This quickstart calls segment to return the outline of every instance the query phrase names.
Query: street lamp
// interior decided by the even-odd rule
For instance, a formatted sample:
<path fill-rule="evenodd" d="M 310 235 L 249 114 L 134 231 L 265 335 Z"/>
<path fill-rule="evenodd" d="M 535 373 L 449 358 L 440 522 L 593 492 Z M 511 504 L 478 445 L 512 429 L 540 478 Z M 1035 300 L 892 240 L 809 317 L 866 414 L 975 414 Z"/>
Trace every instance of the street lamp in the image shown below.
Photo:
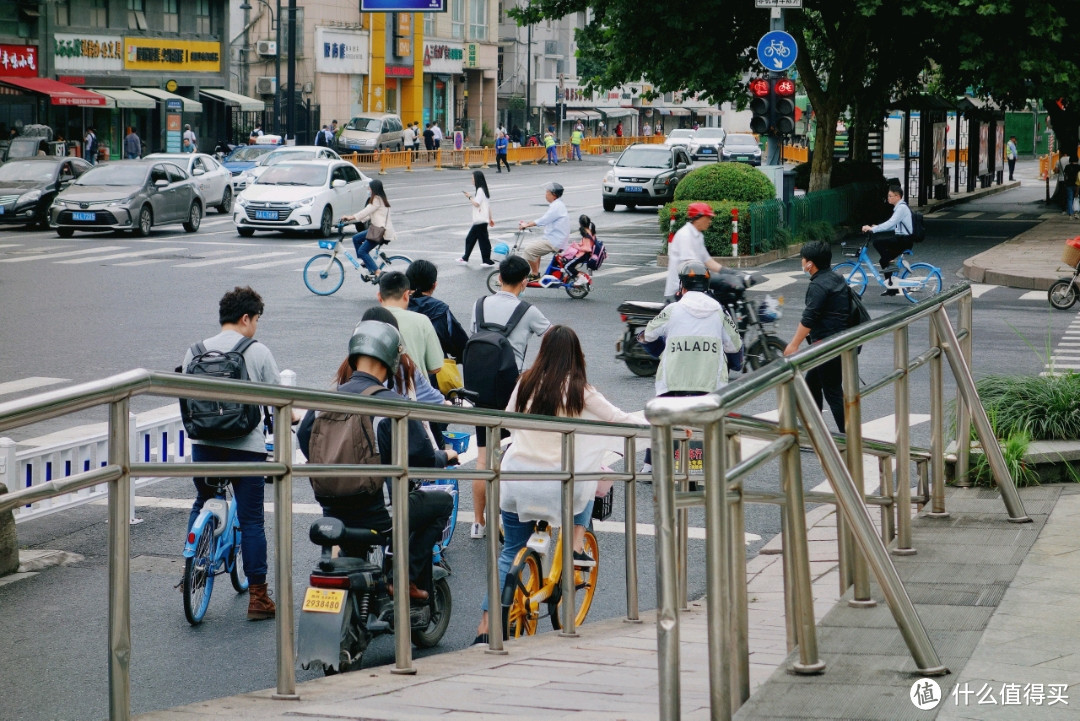
<path fill-rule="evenodd" d="M 277 0 L 277 11 L 276 16 L 273 9 L 267 0 L 257 0 L 260 4 L 265 5 L 271 16 L 271 28 L 275 34 L 275 47 L 277 51 L 275 55 L 275 83 L 273 132 L 280 134 L 280 123 L 281 119 L 280 106 L 281 72 L 280 54 L 281 50 L 280 26 L 278 22 L 281 12 L 281 1 Z M 246 11 L 254 9 L 252 5 L 246 0 L 238 8 Z"/>

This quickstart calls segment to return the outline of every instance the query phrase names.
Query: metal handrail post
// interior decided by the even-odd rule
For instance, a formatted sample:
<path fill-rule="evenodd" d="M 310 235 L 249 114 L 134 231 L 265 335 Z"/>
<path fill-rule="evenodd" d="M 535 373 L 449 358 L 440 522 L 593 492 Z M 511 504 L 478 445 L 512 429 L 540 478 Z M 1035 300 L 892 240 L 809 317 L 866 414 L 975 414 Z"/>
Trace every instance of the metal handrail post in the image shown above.
<path fill-rule="evenodd" d="M 408 416 L 393 419 L 392 463 L 403 470 L 392 477 L 393 500 L 392 505 L 393 580 L 395 587 L 394 601 L 395 645 L 395 667 L 391 670 L 391 674 L 416 674 L 416 669 L 412 666 L 409 578 L 409 535 L 408 498 L 409 494 L 408 463 Z"/>
<path fill-rule="evenodd" d="M 726 454 L 723 419 L 705 425 L 703 445 L 705 497 L 706 555 L 706 602 L 708 623 L 707 642 L 709 665 L 709 687 L 711 719 L 718 721 L 730 719 L 732 708 L 731 692 L 732 668 L 730 654 L 732 629 L 729 616 L 733 591 L 730 584 L 730 561 L 728 545 L 729 539 L 727 527 L 728 515 L 726 500 Z M 745 588 L 738 591 L 745 594 Z"/>
<path fill-rule="evenodd" d="M 885 548 L 878 540 L 869 514 L 848 473 L 842 457 L 825 426 L 825 422 L 809 388 L 801 374 L 796 374 L 790 384 L 794 387 L 799 415 L 825 470 L 836 497 L 838 509 L 850 524 L 854 539 L 859 545 L 875 575 L 899 629 L 920 672 L 926 675 L 942 675 L 949 672 L 941 663 L 912 602 Z"/>
<path fill-rule="evenodd" d="M 938 352 L 929 362 L 930 376 L 929 390 L 930 394 L 930 403 L 931 457 L 930 462 L 931 484 L 930 488 L 931 508 L 925 515 L 932 518 L 946 518 L 950 515 L 945 506 L 944 457 L 944 381 L 942 353 Z M 944 351 L 936 323 L 931 322 L 929 336 L 930 347 Z"/>
<path fill-rule="evenodd" d="M 669 451 L 672 446 L 672 425 L 653 425 L 651 433 L 651 446 L 653 450 L 653 480 L 656 542 L 657 642 L 659 693 L 659 721 L 679 721 L 681 705 L 680 700 L 681 687 L 680 683 L 678 581 L 676 561 L 675 504 L 675 490 L 673 476 L 673 457 Z"/>
<path fill-rule="evenodd" d="M 896 509 L 894 484 L 893 479 L 892 459 L 885 457 L 878 457 L 878 464 L 880 483 L 879 495 L 893 499 L 894 503 L 889 506 L 881 505 L 881 537 L 884 544 L 888 547 L 895 537 L 895 526 L 893 513 Z"/>
<path fill-rule="evenodd" d="M 561 536 L 562 554 L 561 558 L 562 566 L 560 583 L 563 602 L 560 609 L 562 615 L 560 637 L 578 637 L 576 630 L 575 585 L 575 574 L 573 562 L 574 542 L 574 474 L 575 458 L 573 433 L 563 433 L 562 438 L 562 471 L 570 474 L 569 478 L 561 484 L 562 498 L 562 523 Z"/>
<path fill-rule="evenodd" d="M 731 598 L 730 606 L 731 646 L 729 650 L 733 674 L 731 692 L 732 714 L 749 699 L 750 691 L 747 574 L 746 564 L 744 506 L 742 491 L 743 486 L 741 481 L 737 485 L 738 496 L 734 501 L 726 504 L 729 514 L 730 541 L 729 546 L 729 562 Z M 726 421 L 722 436 L 727 438 L 727 461 L 729 469 L 741 461 L 741 443 L 740 436 L 728 433 Z"/>
<path fill-rule="evenodd" d="M 625 491 L 624 500 L 624 523 L 625 565 L 627 612 L 625 621 L 631 623 L 641 623 L 639 612 L 637 542 L 636 520 L 637 516 L 636 478 L 632 478 L 624 486 Z M 636 476 L 636 438 L 629 436 L 624 439 L 624 469 Z"/>
<path fill-rule="evenodd" d="M 292 404 L 275 407 L 274 440 L 274 461 L 286 465 L 286 472 L 275 480 L 274 488 L 275 498 L 276 590 L 277 601 L 276 620 L 277 654 L 277 691 L 273 698 L 280 699 L 297 700 L 295 667 L 293 585 L 293 511 L 292 506 L 293 490 L 292 461 L 293 457 L 291 424 Z"/>
<path fill-rule="evenodd" d="M 968 478 L 970 462 L 970 432 L 972 414 L 958 386 L 956 402 L 956 458 L 954 483 L 960 487 L 972 485 Z M 959 325 L 962 331 L 966 331 L 959 347 L 965 362 L 970 372 L 972 356 L 972 296 L 966 295 L 961 298 L 958 304 Z"/>
<path fill-rule="evenodd" d="M 848 469 L 855 487 L 862 499 L 866 493 L 862 450 L 861 403 L 859 381 L 858 349 L 850 349 L 841 354 L 842 380 L 845 403 L 846 458 Z M 877 605 L 870 595 L 869 572 L 865 558 L 852 546 L 850 560 L 853 584 L 853 596 L 848 605 L 854 607 L 871 607 Z"/>
<path fill-rule="evenodd" d="M 501 549 L 499 538 L 498 525 L 501 518 L 499 472 L 501 465 L 501 432 L 498 426 L 487 427 L 488 448 L 487 461 L 488 469 L 494 472 L 496 480 L 487 482 L 486 505 L 486 514 L 489 531 L 486 535 L 486 547 L 488 590 L 488 634 L 489 640 L 487 653 L 498 655 L 508 655 L 502 644 L 504 635 L 502 604 L 502 579 L 498 576 L 498 559 Z"/>
<path fill-rule="evenodd" d="M 685 507 L 676 511 L 677 517 L 676 527 L 677 531 L 678 546 L 679 597 L 678 602 L 680 610 L 688 610 L 688 541 L 689 511 Z M 690 470 L 689 457 L 689 439 L 681 438 L 679 444 L 678 477 L 682 479 L 679 483 L 678 489 L 683 492 L 688 492 L 690 488 L 689 474 Z"/>
<path fill-rule="evenodd" d="M 782 585 L 784 608 L 786 648 L 789 654 L 798 646 L 798 639 L 797 620 L 798 616 L 793 585 L 794 572 L 792 562 L 792 553 L 790 547 L 792 533 L 790 529 L 790 507 L 786 502 L 780 506 Z"/>
<path fill-rule="evenodd" d="M 897 541 L 891 552 L 896 555 L 911 555 L 917 552 L 912 546 L 911 511 L 910 405 L 909 334 L 907 325 L 897 328 L 894 332 L 894 367 L 903 372 L 894 385 L 894 400 L 895 410 L 894 421 L 896 448 L 896 470 L 895 474 Z"/>
<path fill-rule="evenodd" d="M 943 307 L 939 308 L 933 315 L 933 327 L 944 340 L 944 350 L 954 374 L 958 387 L 965 397 L 981 443 L 1007 510 L 1011 522 L 1031 522 L 1010 475 L 1001 450 L 986 412 L 978 398 L 977 390 L 971 373 L 958 349 L 957 339 Z"/>
<path fill-rule="evenodd" d="M 121 468 L 121 476 L 109 487 L 108 504 L 109 533 L 108 537 L 109 579 L 108 607 L 109 611 L 109 709 L 111 721 L 125 721 L 130 718 L 131 706 L 130 662 L 131 652 L 130 555 L 130 451 L 128 447 L 130 399 L 125 398 L 109 403 L 108 463 Z"/>
<path fill-rule="evenodd" d="M 781 479 L 786 500 L 787 524 L 783 529 L 784 534 L 790 534 L 784 553 L 792 557 L 789 565 L 784 569 L 790 571 L 791 577 L 785 584 L 785 591 L 792 599 L 789 610 L 793 609 L 792 624 L 795 628 L 799 652 L 799 660 L 792 667 L 795 672 L 801 674 L 814 674 L 823 672 L 825 664 L 818 656 L 812 589 L 809 561 L 808 544 L 802 481 L 800 451 L 798 444 L 797 403 L 794 391 L 789 381 L 778 388 L 779 414 L 781 433 L 792 436 L 797 440 L 780 456 L 781 470 Z"/>

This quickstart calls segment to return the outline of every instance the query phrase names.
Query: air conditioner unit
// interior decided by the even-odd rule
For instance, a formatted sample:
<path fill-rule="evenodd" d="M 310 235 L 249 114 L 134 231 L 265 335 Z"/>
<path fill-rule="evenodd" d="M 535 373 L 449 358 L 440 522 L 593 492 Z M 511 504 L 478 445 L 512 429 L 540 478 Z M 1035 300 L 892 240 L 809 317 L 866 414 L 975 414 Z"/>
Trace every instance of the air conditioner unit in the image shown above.
<path fill-rule="evenodd" d="M 277 91 L 277 81 L 276 77 L 258 77 L 256 83 L 256 93 L 263 95 L 274 95 Z"/>
<path fill-rule="evenodd" d="M 258 40 L 256 48 L 258 54 L 262 56 L 277 56 L 278 54 L 277 42 L 272 40 Z"/>

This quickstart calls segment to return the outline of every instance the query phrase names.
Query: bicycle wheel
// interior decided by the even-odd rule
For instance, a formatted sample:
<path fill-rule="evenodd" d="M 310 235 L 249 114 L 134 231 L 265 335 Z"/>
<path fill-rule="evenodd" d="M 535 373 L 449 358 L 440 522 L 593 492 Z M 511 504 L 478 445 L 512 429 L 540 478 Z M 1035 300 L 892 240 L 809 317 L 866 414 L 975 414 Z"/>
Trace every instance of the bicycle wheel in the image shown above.
<path fill-rule="evenodd" d="M 493 294 L 499 292 L 501 289 L 501 284 L 499 272 L 498 270 L 493 270 L 488 276 L 486 281 L 489 292 Z"/>
<path fill-rule="evenodd" d="M 185 560 L 185 570 L 183 580 L 184 608 L 185 616 L 191 625 L 198 625 L 205 615 L 211 595 L 214 580 L 213 555 L 215 545 L 214 540 L 214 531 L 216 527 L 216 519 L 211 515 L 203 526 L 195 544 L 194 556 Z"/>
<path fill-rule="evenodd" d="M 247 591 L 249 586 L 249 582 L 243 569 L 243 563 L 241 543 L 241 533 L 237 528 L 233 535 L 233 546 L 230 552 L 230 578 L 233 588 L 238 594 Z"/>
<path fill-rule="evenodd" d="M 431 604 L 431 618 L 427 627 L 423 629 L 414 629 L 411 634 L 412 641 L 418 648 L 431 648 L 438 644 L 448 628 L 452 612 L 452 598 L 449 584 L 445 578 L 440 578 L 434 582 L 434 597 Z"/>
<path fill-rule="evenodd" d="M 941 292 L 942 286 L 942 279 L 940 271 L 932 265 L 924 263 L 916 263 L 901 271 L 900 279 L 907 281 L 918 281 L 919 285 L 915 287 L 902 287 L 902 292 L 910 302 L 915 303 L 924 298 L 931 297 Z"/>
<path fill-rule="evenodd" d="M 755 340 L 745 351 L 745 360 L 752 370 L 756 370 L 775 360 L 783 357 L 786 346 L 780 339 L 772 336 L 762 336 Z"/>
<path fill-rule="evenodd" d="M 575 567 L 575 587 L 574 606 L 576 610 L 575 617 L 575 627 L 582 625 L 587 617 L 596 589 L 600 564 L 600 557 L 597 539 L 591 531 L 586 531 L 584 539 L 584 553 L 596 563 L 593 567 Z M 550 614 L 553 628 L 558 631 L 562 628 L 559 607 L 561 600 L 556 603 L 549 603 Z"/>
<path fill-rule="evenodd" d="M 1051 305 L 1057 309 L 1066 310 L 1072 307 L 1076 303 L 1078 296 L 1076 285 L 1072 278 L 1064 278 L 1055 281 L 1048 291 L 1048 299 Z"/>
<path fill-rule="evenodd" d="M 343 283 L 344 277 L 344 269 L 340 260 L 328 253 L 314 255 L 306 264 L 303 273 L 303 279 L 306 286 L 310 291 L 318 295 L 325 296 L 331 295 L 339 289 Z"/>
<path fill-rule="evenodd" d="M 405 273 L 413 261 L 411 258 L 403 255 L 387 256 L 384 261 L 379 266 L 382 272 L 397 271 Z"/>
<path fill-rule="evenodd" d="M 591 289 L 591 284 L 586 283 L 580 284 L 575 284 L 564 286 L 566 293 L 573 299 L 583 299 L 588 295 Z"/>
<path fill-rule="evenodd" d="M 536 633 L 539 614 L 539 605 L 531 600 L 539 591 L 543 581 L 541 559 L 536 552 L 526 548 L 521 551 L 508 574 L 506 583 L 513 588 L 513 598 L 509 606 L 503 604 L 503 628 L 504 638 L 518 638 L 524 635 L 532 635 Z M 510 590 L 504 589 L 504 596 Z"/>
<path fill-rule="evenodd" d="M 868 284 L 868 278 L 864 269 L 858 264 L 851 261 L 845 261 L 833 267 L 833 271 L 844 277 L 850 287 L 861 297 L 864 293 Z"/>

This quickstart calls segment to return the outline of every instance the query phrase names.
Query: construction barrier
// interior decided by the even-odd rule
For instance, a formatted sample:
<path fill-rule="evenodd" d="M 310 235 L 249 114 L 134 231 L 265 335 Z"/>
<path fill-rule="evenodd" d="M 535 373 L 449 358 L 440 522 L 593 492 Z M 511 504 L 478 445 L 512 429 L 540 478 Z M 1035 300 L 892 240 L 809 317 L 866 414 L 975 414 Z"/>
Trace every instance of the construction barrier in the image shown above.
<path fill-rule="evenodd" d="M 809 161 L 809 149 L 805 147 L 787 145 L 783 146 L 782 155 L 784 161 L 799 163 L 804 163 Z"/>

